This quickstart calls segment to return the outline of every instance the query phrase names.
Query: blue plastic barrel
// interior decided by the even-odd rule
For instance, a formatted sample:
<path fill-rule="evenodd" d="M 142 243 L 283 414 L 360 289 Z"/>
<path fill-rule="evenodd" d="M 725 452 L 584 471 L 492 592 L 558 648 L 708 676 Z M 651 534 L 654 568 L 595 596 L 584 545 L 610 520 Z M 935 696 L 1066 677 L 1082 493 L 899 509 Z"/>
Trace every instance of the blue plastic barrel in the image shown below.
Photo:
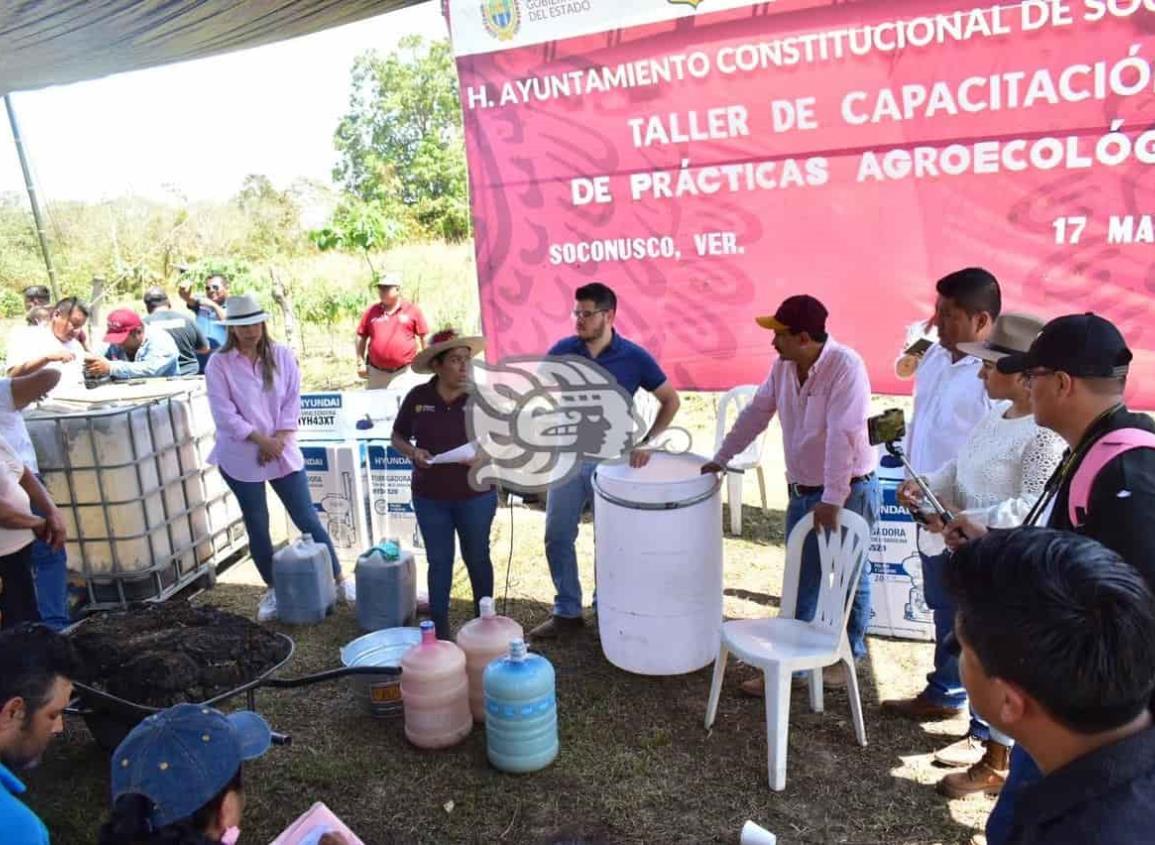
<path fill-rule="evenodd" d="M 495 768 L 505 772 L 524 773 L 540 770 L 552 763 L 559 751 L 555 689 L 555 672 L 549 661 L 541 655 L 528 653 L 524 640 L 518 639 L 511 642 L 508 656 L 495 660 L 486 668 L 483 676 L 488 759 Z"/>

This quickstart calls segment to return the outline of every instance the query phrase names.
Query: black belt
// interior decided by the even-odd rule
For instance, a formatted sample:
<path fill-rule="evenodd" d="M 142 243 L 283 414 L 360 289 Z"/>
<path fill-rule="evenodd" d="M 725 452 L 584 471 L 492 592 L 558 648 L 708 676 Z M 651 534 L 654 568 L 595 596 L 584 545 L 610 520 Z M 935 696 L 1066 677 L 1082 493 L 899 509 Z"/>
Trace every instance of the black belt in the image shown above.
<path fill-rule="evenodd" d="M 811 495 L 823 492 L 825 486 L 810 486 L 792 483 L 787 482 L 789 496 L 796 497 Z M 850 480 L 850 485 L 871 480 L 874 476 L 874 471 L 866 474 L 852 477 Z"/>

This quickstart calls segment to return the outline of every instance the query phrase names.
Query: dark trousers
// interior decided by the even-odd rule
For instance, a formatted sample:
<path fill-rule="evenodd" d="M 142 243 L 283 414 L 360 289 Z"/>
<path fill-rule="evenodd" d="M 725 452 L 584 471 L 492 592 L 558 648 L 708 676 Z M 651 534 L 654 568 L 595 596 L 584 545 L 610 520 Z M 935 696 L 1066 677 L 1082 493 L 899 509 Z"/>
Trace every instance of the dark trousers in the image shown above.
<path fill-rule="evenodd" d="M 40 622 L 41 618 L 38 607 L 32 570 L 33 566 L 33 557 L 32 544 L 30 543 L 18 551 L 0 557 L 0 629 L 13 628 L 27 622 Z"/>

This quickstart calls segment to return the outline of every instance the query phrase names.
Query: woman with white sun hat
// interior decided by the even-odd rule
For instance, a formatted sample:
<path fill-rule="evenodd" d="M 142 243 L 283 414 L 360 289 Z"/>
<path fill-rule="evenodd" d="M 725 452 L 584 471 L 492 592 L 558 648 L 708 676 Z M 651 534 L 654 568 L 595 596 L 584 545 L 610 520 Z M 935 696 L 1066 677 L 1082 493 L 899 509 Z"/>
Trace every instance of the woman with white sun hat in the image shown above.
<path fill-rule="evenodd" d="M 265 484 L 271 485 L 297 528 L 328 548 L 341 595 L 350 602 L 355 599 L 353 579 L 343 577 L 331 538 L 320 522 L 311 499 L 303 456 L 296 442 L 300 403 L 300 375 L 297 362 L 290 348 L 271 339 L 267 327 L 268 315 L 252 295 L 228 296 L 225 305 L 226 342 L 210 357 L 205 374 L 211 410 L 217 427 L 217 440 L 208 460 L 218 466 L 222 476 L 239 501 L 249 539 L 250 552 L 264 582 L 269 587 L 257 608 L 259 622 L 276 618 L 276 596 L 271 587 L 273 548 L 270 534 Z"/>

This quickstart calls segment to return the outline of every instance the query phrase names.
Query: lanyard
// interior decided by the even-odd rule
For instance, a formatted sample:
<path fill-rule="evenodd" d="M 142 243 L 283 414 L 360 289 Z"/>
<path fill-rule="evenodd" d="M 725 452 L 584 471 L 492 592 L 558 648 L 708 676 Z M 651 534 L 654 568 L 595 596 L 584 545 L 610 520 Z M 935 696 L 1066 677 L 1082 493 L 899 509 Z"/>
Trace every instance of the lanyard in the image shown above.
<path fill-rule="evenodd" d="M 1024 520 L 1023 526 L 1034 526 L 1042 513 L 1055 498 L 1063 485 L 1073 473 L 1074 469 L 1080 462 L 1098 438 L 1090 438 L 1085 434 L 1083 439 L 1068 455 L 1048 480 L 1041 495 Z M 1123 403 L 1118 403 L 1097 416 L 1087 428 L 1088 433 L 1094 431 L 1101 422 L 1123 407 Z"/>

